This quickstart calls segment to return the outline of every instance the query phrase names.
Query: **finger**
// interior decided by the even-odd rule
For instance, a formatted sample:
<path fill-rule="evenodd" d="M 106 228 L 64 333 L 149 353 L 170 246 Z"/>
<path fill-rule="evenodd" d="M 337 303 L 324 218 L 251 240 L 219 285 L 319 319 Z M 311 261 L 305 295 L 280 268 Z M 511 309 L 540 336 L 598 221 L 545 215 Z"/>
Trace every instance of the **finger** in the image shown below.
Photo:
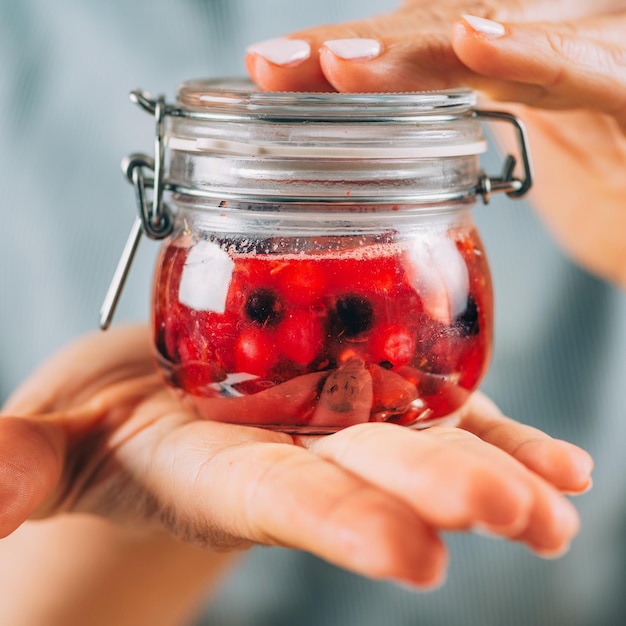
<path fill-rule="evenodd" d="M 370 424 L 350 428 L 328 437 L 312 440 L 311 450 L 343 467 L 404 501 L 432 526 L 452 530 L 464 530 L 479 526 L 501 536 L 516 538 L 542 553 L 560 551 L 567 546 L 578 529 L 578 517 L 573 507 L 563 496 L 502 451 L 459 429 L 433 428 L 426 431 L 416 432 L 388 424 Z"/>
<path fill-rule="evenodd" d="M 586 451 L 565 441 L 554 439 L 540 430 L 514 421 L 502 415 L 498 408 L 482 394 L 475 394 L 470 401 L 462 414 L 459 427 L 473 433 L 483 440 L 501 449 L 560 490 L 567 493 L 581 493 L 589 489 L 592 483 L 591 474 L 593 467 L 593 460 Z"/>
<path fill-rule="evenodd" d="M 60 480 L 63 467 L 66 443 L 62 429 L 54 425 L 21 418 L 1 417 L 0 422 L 0 537 L 4 537 L 12 532 L 29 517 L 54 489 Z"/>
<path fill-rule="evenodd" d="M 167 517 L 170 527 L 187 539 L 219 545 L 224 536 L 245 539 L 262 544 L 283 546 L 308 551 L 339 566 L 369 577 L 401 580 L 417 586 L 430 586 L 440 582 L 445 568 L 445 550 L 436 533 L 403 502 L 371 485 L 339 467 L 285 441 L 292 441 L 287 435 L 228 425 L 194 422 L 158 446 L 157 458 L 150 471 L 151 481 L 149 488 L 170 513 Z M 172 463 L 172 445 L 178 451 Z"/>
<path fill-rule="evenodd" d="M 245 62 L 247 71 L 252 79 L 262 88 L 267 91 L 314 91 L 319 92 L 332 91 L 332 87 L 326 79 L 319 64 L 318 51 L 313 42 L 293 36 L 289 38 L 282 38 L 263 41 L 249 46 L 246 52 Z"/>
<path fill-rule="evenodd" d="M 491 98 L 509 100 L 549 109 L 576 108 L 588 108 L 614 116 L 622 128 L 626 130 L 626 45 L 615 38 L 616 26 L 626 30 L 626 15 L 614 15 L 565 26 L 554 24 L 504 24 L 468 16 L 455 24 L 452 36 L 452 45 L 457 56 L 469 69 L 492 82 L 481 85 Z"/>
<path fill-rule="evenodd" d="M 444 88 L 453 84 L 458 74 L 469 72 L 455 57 L 449 43 L 449 30 L 451 21 L 434 21 L 425 27 L 425 11 L 401 11 L 362 21 L 311 29 L 290 35 L 289 37 L 262 42 L 248 47 L 246 59 L 247 70 L 254 81 L 266 90 L 292 90 L 362 92 Z"/>

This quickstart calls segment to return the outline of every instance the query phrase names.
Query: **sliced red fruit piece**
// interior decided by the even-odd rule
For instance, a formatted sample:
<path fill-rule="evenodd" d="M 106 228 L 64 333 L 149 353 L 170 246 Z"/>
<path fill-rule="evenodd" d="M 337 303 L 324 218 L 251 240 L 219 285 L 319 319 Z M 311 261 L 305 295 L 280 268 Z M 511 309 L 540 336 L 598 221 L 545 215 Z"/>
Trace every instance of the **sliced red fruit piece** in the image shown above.
<path fill-rule="evenodd" d="M 213 420 L 250 425 L 284 427 L 302 425 L 307 423 L 319 396 L 324 381 L 329 372 L 315 372 L 300 376 L 252 395 L 225 398 L 221 397 L 192 397 L 188 398 L 201 414 Z"/>
<path fill-rule="evenodd" d="M 255 377 L 236 382 L 229 385 L 230 388 L 243 395 L 250 395 L 265 391 L 271 387 L 276 386 L 273 382 L 266 379 L 260 379 Z"/>
<path fill-rule="evenodd" d="M 462 406 L 468 399 L 471 391 L 449 381 L 446 377 L 428 373 L 413 367 L 405 366 L 397 369 L 397 373 L 416 386 L 420 397 L 430 411 L 427 419 L 433 419 L 446 416 Z"/>
<path fill-rule="evenodd" d="M 376 364 L 371 364 L 369 370 L 372 378 L 373 392 L 372 412 L 374 419 L 387 420 L 390 416 L 400 414 L 409 410 L 412 402 L 418 398 L 419 394 L 416 387 L 400 375 Z"/>
<path fill-rule="evenodd" d="M 320 395 L 319 401 L 310 419 L 309 424 L 314 426 L 343 427 L 369 421 L 373 397 L 372 378 L 362 359 L 353 358 L 339 368 L 331 372 L 326 379 Z"/>

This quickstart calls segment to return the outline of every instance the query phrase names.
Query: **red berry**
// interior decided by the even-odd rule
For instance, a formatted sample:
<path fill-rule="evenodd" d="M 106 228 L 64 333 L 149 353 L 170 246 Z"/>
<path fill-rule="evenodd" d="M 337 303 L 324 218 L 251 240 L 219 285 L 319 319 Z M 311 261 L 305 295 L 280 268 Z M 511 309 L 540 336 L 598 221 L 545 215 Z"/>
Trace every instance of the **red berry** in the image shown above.
<path fill-rule="evenodd" d="M 277 289 L 286 302 L 297 307 L 307 307 L 319 301 L 323 295 L 326 288 L 326 278 L 318 262 L 310 260 L 289 260 L 271 270 L 273 276 L 277 281 Z"/>
<path fill-rule="evenodd" d="M 409 328 L 398 324 L 389 324 L 375 328 L 372 333 L 369 344 L 370 352 L 372 356 L 372 360 L 377 363 L 389 362 L 392 367 L 396 367 L 409 364 L 414 358 L 416 345 L 414 334 Z"/>
<path fill-rule="evenodd" d="M 268 331 L 264 329 L 250 328 L 240 333 L 235 345 L 235 360 L 237 371 L 254 374 L 264 378 L 277 362 L 278 357 L 272 337 Z"/>
<path fill-rule="evenodd" d="M 419 398 L 419 394 L 415 386 L 396 373 L 373 363 L 369 367 L 373 385 L 373 399 L 372 414 L 385 420 L 394 415 L 402 414 L 412 409 L 412 403 Z"/>
<path fill-rule="evenodd" d="M 324 344 L 324 332 L 323 319 L 314 313 L 299 310 L 288 313 L 280 324 L 276 332 L 278 350 L 283 356 L 300 365 L 307 365 L 320 355 Z"/>

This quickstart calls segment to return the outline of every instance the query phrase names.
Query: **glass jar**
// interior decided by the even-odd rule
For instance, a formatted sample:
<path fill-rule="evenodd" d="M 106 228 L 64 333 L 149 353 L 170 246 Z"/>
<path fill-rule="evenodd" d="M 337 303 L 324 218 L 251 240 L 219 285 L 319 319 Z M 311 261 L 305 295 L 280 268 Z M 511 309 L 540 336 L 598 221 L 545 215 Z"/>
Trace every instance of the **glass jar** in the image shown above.
<path fill-rule="evenodd" d="M 407 94 L 347 94 L 261 93 L 244 81 L 189 81 L 180 88 L 175 106 L 136 91 L 132 98 L 157 117 L 156 159 L 132 154 L 123 166 L 137 189 L 139 213 L 104 314 L 105 327 L 141 232 L 163 241 L 154 276 L 152 324 L 156 361 L 166 383 L 203 418 L 299 433 L 326 433 L 367 421 L 386 421 L 419 428 L 452 419 L 486 373 L 492 348 L 493 302 L 488 262 L 470 213 L 477 196 L 500 190 L 517 197 L 530 187 L 531 176 L 523 129 L 517 120 L 505 113 L 476 111 L 474 94 L 466 90 Z M 524 179 L 513 179 L 514 158 L 508 157 L 502 177 L 490 178 L 480 170 L 479 154 L 487 150 L 479 116 L 510 120 L 519 132 Z M 153 189 L 150 203 L 145 189 Z"/>

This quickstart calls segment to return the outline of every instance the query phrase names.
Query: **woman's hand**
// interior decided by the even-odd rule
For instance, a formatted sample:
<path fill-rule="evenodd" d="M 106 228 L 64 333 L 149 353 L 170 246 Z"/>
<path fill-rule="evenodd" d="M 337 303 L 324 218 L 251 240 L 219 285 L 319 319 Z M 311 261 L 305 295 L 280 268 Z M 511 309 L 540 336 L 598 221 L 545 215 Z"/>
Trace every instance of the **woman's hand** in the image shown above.
<path fill-rule="evenodd" d="M 436 3 L 424 0 L 406 0 L 399 11 L 359 22 L 306 30 L 282 39 L 251 46 L 246 60 L 251 77 L 265 89 L 288 90 L 388 91 L 437 89 L 467 86 L 477 90 L 488 99 L 524 105 L 515 108 L 528 127 L 537 178 L 531 195 L 543 219 L 566 251 L 586 268 L 626 288 L 626 80 L 626 4 L 625 0 L 518 1 L 510 0 L 476 2 L 460 0 Z"/>
<path fill-rule="evenodd" d="M 579 529 L 576 511 L 562 493 L 582 492 L 590 485 L 591 459 L 583 450 L 503 417 L 484 396 L 474 395 L 461 418 L 461 428 L 434 427 L 421 433 L 390 424 L 362 424 L 323 438 L 295 437 L 266 430 L 199 420 L 168 391 L 155 373 L 147 329 L 134 326 L 84 338 L 45 364 L 9 400 L 0 419 L 0 536 L 6 536 L 28 518 L 50 517 L 63 512 L 87 512 L 144 529 L 164 530 L 183 540 L 215 550 L 242 548 L 254 543 L 304 549 L 340 566 L 370 577 L 396 579 L 422 587 L 440 582 L 445 568 L 445 550 L 438 531 L 480 529 L 524 543 L 542 555 L 562 552 Z"/>

